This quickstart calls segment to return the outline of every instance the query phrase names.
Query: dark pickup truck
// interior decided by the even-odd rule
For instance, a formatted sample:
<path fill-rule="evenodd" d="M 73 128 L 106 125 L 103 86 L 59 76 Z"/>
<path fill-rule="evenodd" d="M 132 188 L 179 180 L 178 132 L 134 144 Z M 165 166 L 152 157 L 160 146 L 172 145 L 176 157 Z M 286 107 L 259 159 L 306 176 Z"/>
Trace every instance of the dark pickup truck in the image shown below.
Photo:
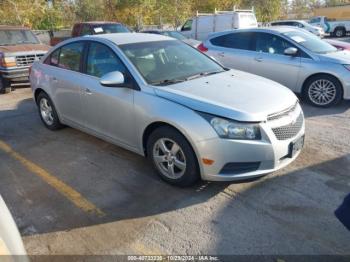
<path fill-rule="evenodd" d="M 41 44 L 33 32 L 28 29 L 29 28 L 10 26 L 0 26 L 0 93 L 10 92 L 11 88 L 22 85 L 29 85 L 29 69 L 33 62 L 43 57 L 50 47 L 46 45 Z"/>
<path fill-rule="evenodd" d="M 82 22 L 74 24 L 72 31 L 70 36 L 62 37 L 54 37 L 54 35 L 51 39 L 50 44 L 52 47 L 60 42 L 72 37 L 76 37 L 88 35 L 104 34 L 111 33 L 121 33 L 130 32 L 130 30 L 124 25 L 120 23 L 116 22 L 94 21 L 90 22 Z"/>

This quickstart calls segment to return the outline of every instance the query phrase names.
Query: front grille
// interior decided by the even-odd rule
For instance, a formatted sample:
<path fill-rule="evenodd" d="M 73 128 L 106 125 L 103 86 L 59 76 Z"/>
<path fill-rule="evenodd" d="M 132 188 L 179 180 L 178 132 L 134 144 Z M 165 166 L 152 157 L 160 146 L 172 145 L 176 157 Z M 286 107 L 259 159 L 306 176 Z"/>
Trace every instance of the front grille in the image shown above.
<path fill-rule="evenodd" d="M 44 54 L 33 54 L 29 55 L 24 55 L 16 56 L 16 62 L 17 66 L 21 67 L 28 66 L 29 66 L 34 63 L 33 62 L 42 59 L 40 58 L 44 56 Z"/>
<path fill-rule="evenodd" d="M 273 128 L 272 129 L 275 135 L 278 140 L 286 140 L 292 138 L 298 134 L 303 126 L 304 118 L 302 113 L 301 112 L 295 122 L 291 123 L 291 124 L 279 127 Z"/>
<path fill-rule="evenodd" d="M 298 101 L 296 104 L 291 107 L 287 109 L 277 113 L 271 114 L 268 116 L 267 120 L 270 121 L 276 120 L 284 117 L 288 115 L 296 110 L 298 105 Z"/>

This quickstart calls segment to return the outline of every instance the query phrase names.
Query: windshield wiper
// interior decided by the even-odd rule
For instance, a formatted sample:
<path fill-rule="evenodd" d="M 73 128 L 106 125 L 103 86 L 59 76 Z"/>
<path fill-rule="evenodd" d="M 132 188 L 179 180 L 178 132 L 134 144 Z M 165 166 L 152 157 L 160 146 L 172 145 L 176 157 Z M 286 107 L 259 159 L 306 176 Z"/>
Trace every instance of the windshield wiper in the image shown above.
<path fill-rule="evenodd" d="M 169 85 L 178 83 L 186 81 L 186 79 L 167 79 L 154 83 L 153 84 L 153 85 L 158 86 Z"/>
<path fill-rule="evenodd" d="M 213 71 L 209 72 L 203 72 L 190 76 L 186 78 L 187 82 L 189 80 L 191 80 L 205 76 L 207 76 L 220 73 L 225 72 L 223 71 Z"/>

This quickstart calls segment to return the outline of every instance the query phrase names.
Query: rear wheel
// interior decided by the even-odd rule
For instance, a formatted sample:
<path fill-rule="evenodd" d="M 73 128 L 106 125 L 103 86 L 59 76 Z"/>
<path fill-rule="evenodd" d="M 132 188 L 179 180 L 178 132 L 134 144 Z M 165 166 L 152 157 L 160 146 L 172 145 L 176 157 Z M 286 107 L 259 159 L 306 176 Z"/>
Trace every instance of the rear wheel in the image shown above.
<path fill-rule="evenodd" d="M 37 101 L 39 112 L 40 117 L 42 121 L 47 128 L 51 130 L 57 130 L 62 128 L 63 126 L 60 122 L 55 108 L 51 100 L 46 93 L 42 92 L 37 96 Z"/>
<path fill-rule="evenodd" d="M 165 126 L 167 127 L 161 127 L 152 132 L 147 142 L 147 154 L 161 178 L 170 184 L 182 187 L 191 186 L 200 179 L 197 159 L 191 146 L 187 140 L 183 135 L 173 128 Z"/>
<path fill-rule="evenodd" d="M 334 35 L 337 37 L 345 37 L 346 35 L 346 30 L 343 28 L 336 28 L 334 32 Z"/>
<path fill-rule="evenodd" d="M 311 104 L 318 107 L 329 107 L 337 104 L 341 101 L 342 97 L 342 86 L 338 79 L 332 76 L 328 75 L 319 75 L 311 78 L 305 83 L 305 87 L 303 93 L 303 97 Z"/>

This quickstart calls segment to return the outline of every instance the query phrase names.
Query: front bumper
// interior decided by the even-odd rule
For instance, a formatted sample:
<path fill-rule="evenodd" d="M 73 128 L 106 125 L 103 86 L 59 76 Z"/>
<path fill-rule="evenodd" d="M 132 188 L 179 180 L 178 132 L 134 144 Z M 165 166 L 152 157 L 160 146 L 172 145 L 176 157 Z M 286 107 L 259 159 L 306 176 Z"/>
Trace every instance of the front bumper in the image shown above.
<path fill-rule="evenodd" d="M 261 176 L 271 173 L 286 166 L 295 160 L 300 153 L 300 151 L 290 158 L 290 147 L 291 143 L 297 140 L 305 135 L 305 121 L 303 120 L 302 126 L 299 132 L 292 138 L 285 140 L 278 140 L 275 135 L 270 125 L 263 122 L 260 126 L 262 134 L 262 140 L 258 141 L 236 140 L 232 140 L 216 138 L 199 142 L 195 145 L 201 161 L 203 158 L 215 160 L 212 165 L 205 165 L 200 161 L 201 176 L 203 180 L 218 181 L 228 181 L 243 180 Z M 233 172 L 230 173 L 230 168 L 225 168 L 231 165 Z"/>
<path fill-rule="evenodd" d="M 29 67 L 17 67 L 13 68 L 0 68 L 0 72 L 1 76 L 9 81 L 13 86 L 18 85 L 22 85 L 29 84 Z"/>

